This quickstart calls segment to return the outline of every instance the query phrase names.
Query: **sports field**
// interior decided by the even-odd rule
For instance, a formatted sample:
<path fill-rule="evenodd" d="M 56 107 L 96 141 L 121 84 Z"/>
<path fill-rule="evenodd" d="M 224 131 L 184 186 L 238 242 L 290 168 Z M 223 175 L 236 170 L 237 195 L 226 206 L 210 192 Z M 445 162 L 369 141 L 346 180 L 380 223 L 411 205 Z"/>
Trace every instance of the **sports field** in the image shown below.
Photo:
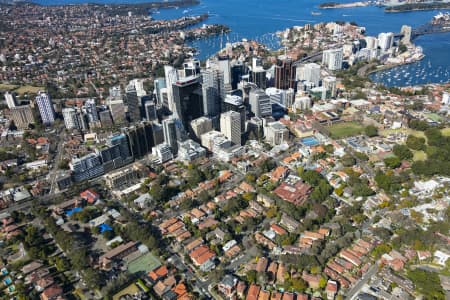
<path fill-rule="evenodd" d="M 147 253 L 132 261 L 128 264 L 128 271 L 133 274 L 136 273 L 143 272 L 147 273 L 161 266 L 159 259 L 152 254 L 151 253 Z"/>
<path fill-rule="evenodd" d="M 358 123 L 354 122 L 341 122 L 343 123 L 338 123 L 334 124 L 327 128 L 330 131 L 331 137 L 337 139 L 361 134 L 364 130 L 364 126 Z"/>

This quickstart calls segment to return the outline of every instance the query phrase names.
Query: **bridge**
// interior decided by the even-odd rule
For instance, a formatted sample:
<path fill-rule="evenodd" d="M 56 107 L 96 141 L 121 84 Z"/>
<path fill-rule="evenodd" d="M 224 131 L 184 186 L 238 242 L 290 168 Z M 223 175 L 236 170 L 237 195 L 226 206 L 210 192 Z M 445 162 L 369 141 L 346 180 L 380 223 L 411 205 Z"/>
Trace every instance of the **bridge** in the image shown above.
<path fill-rule="evenodd" d="M 293 64 L 295 66 L 297 66 L 301 64 L 309 61 L 313 61 L 320 57 L 322 57 L 323 53 L 323 51 L 319 51 L 321 52 L 316 52 L 310 55 L 300 59 L 300 60 L 295 61 Z"/>
<path fill-rule="evenodd" d="M 430 34 L 443 33 L 450 32 L 450 24 L 435 24 L 427 23 L 425 24 L 420 26 L 416 28 L 411 31 L 411 40 L 413 40 L 422 35 Z M 404 33 L 400 32 L 395 34 L 394 37 L 399 38 L 400 38 L 404 37 Z"/>

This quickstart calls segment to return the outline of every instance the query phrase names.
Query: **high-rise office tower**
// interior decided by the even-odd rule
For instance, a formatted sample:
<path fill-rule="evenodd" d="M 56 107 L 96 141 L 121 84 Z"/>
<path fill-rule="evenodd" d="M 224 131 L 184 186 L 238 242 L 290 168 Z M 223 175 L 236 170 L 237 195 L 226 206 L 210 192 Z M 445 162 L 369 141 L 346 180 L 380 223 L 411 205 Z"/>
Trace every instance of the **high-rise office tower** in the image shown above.
<path fill-rule="evenodd" d="M 152 127 L 154 144 L 157 145 L 164 143 L 164 137 L 163 128 L 161 124 L 154 122 L 152 122 Z"/>
<path fill-rule="evenodd" d="M 251 82 L 257 85 L 259 88 L 264 89 L 267 87 L 267 83 L 266 72 L 262 67 L 258 67 L 254 69 L 252 69 L 251 76 Z"/>
<path fill-rule="evenodd" d="M 86 112 L 87 118 L 89 123 L 97 123 L 99 120 L 95 99 L 87 99 L 84 104 L 84 108 Z"/>
<path fill-rule="evenodd" d="M 341 48 L 336 48 L 338 49 L 334 49 L 324 50 L 323 53 L 322 64 L 323 64 L 330 70 L 338 70 L 342 69 L 343 55 L 343 49 Z"/>
<path fill-rule="evenodd" d="M 164 138 L 165 143 L 169 145 L 172 149 L 172 153 L 176 155 L 178 151 L 177 136 L 177 130 L 175 120 L 174 118 L 171 118 L 167 119 L 163 119 L 162 123 Z"/>
<path fill-rule="evenodd" d="M 137 122 L 141 120 L 141 115 L 139 107 L 139 99 L 135 85 L 131 84 L 129 84 L 126 88 L 126 100 L 128 108 L 128 114 L 131 122 Z"/>
<path fill-rule="evenodd" d="M 260 57 L 252 57 L 252 69 L 262 68 L 263 67 L 262 60 Z"/>
<path fill-rule="evenodd" d="M 237 95 L 227 95 L 225 99 L 222 104 L 222 112 L 234 111 L 240 114 L 240 120 L 241 124 L 240 127 L 242 131 L 241 133 L 245 132 L 246 112 L 246 108 L 243 101 L 242 97 L 241 97 Z"/>
<path fill-rule="evenodd" d="M 285 90 L 289 88 L 294 88 L 295 84 L 295 78 L 296 69 L 291 58 L 284 55 L 281 55 L 277 60 L 275 67 L 275 87 L 279 89 L 283 89 Z"/>
<path fill-rule="evenodd" d="M 219 69 L 223 72 L 224 80 L 224 86 L 231 86 L 231 74 L 230 61 L 228 56 L 218 56 L 218 63 Z"/>
<path fill-rule="evenodd" d="M 163 104 L 162 99 L 161 89 L 166 88 L 166 85 L 165 78 L 159 77 L 154 80 L 154 94 L 156 98 L 156 104 L 160 106 L 164 105 Z"/>
<path fill-rule="evenodd" d="M 219 85 L 223 84 L 223 72 L 216 69 L 208 68 L 202 72 L 202 87 L 203 107 L 204 115 L 212 117 L 220 114 L 221 90 L 224 88 Z"/>
<path fill-rule="evenodd" d="M 28 105 L 24 105 L 22 106 L 18 106 L 10 108 L 11 117 L 16 127 L 21 129 L 25 129 L 29 128 L 29 125 L 35 123 L 35 121 L 33 113 L 31 107 Z"/>
<path fill-rule="evenodd" d="M 151 100 L 147 101 L 146 101 L 144 105 L 146 119 L 149 121 L 152 121 L 157 120 L 157 115 L 155 102 Z"/>
<path fill-rule="evenodd" d="M 210 118 L 204 116 L 199 118 L 198 118 L 191 121 L 191 125 L 192 131 L 195 136 L 196 140 L 200 140 L 201 135 L 212 130 L 212 122 Z"/>
<path fill-rule="evenodd" d="M 152 148 L 154 145 L 152 128 L 152 124 L 148 122 L 142 122 L 134 126 L 130 127 L 125 130 L 125 134 L 127 135 L 131 151 L 135 159 L 139 159 L 143 158 L 146 154 L 150 153 Z"/>
<path fill-rule="evenodd" d="M 173 86 L 176 82 L 178 79 L 178 74 L 176 69 L 171 66 L 164 66 L 165 76 L 165 81 L 167 89 L 167 107 L 170 111 L 175 112 L 174 98 L 173 95 Z M 163 105 L 165 104 L 163 101 Z"/>
<path fill-rule="evenodd" d="M 200 65 L 200 61 L 197 59 L 191 59 L 187 61 L 186 60 L 183 64 L 184 74 L 185 77 L 194 76 L 200 75 L 200 69 L 201 69 Z"/>
<path fill-rule="evenodd" d="M 147 93 L 146 91 L 145 91 L 143 83 L 145 81 L 142 79 L 134 79 L 129 81 L 129 86 L 133 86 L 135 90 L 138 97 L 142 97 L 148 94 Z"/>
<path fill-rule="evenodd" d="M 16 106 L 16 103 L 14 94 L 12 94 L 8 92 L 7 91 L 4 95 L 5 100 L 8 107 L 10 109 Z"/>
<path fill-rule="evenodd" d="M 306 81 L 314 83 L 315 87 L 319 86 L 321 73 L 320 65 L 319 65 L 315 63 L 307 63 L 309 64 L 302 65 L 297 68 L 297 79 L 301 81 Z"/>
<path fill-rule="evenodd" d="M 249 103 L 251 108 L 251 110 L 255 116 L 259 118 L 263 118 L 272 116 L 272 106 L 270 102 L 270 97 L 261 89 L 254 89 L 250 91 L 249 99 Z"/>
<path fill-rule="evenodd" d="M 232 90 L 236 90 L 238 88 L 238 84 L 241 80 L 242 76 L 245 75 L 246 71 L 246 68 L 243 62 L 241 61 L 236 61 L 232 64 L 231 69 L 231 86 Z"/>
<path fill-rule="evenodd" d="M 110 113 L 112 117 L 113 122 L 116 124 L 120 124 L 125 122 L 125 105 L 122 99 L 115 99 L 112 98 L 108 99 L 108 105 Z"/>
<path fill-rule="evenodd" d="M 185 130 L 188 131 L 190 121 L 199 117 L 203 115 L 203 101 L 201 91 L 201 87 L 199 81 L 199 77 L 192 76 L 177 80 L 172 86 L 173 88 L 173 95 L 175 107 L 174 115 L 181 120 Z"/>
<path fill-rule="evenodd" d="M 222 113 L 220 119 L 220 124 L 221 132 L 233 143 L 237 145 L 241 145 L 241 117 L 239 113 L 232 111 L 227 111 L 229 112 Z"/>
<path fill-rule="evenodd" d="M 39 91 L 37 96 L 35 100 L 39 110 L 43 125 L 51 125 L 54 123 L 55 119 L 55 114 L 52 102 L 49 95 L 45 92 Z"/>

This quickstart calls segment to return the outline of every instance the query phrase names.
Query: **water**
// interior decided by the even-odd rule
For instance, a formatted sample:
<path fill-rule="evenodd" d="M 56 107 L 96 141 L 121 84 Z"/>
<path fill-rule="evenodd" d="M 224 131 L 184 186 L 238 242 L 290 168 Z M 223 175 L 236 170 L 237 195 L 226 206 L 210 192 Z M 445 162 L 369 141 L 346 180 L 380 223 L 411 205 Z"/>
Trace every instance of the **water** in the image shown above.
<path fill-rule="evenodd" d="M 209 13 L 210 17 L 204 23 L 209 24 L 224 24 L 229 26 L 232 31 L 222 37 L 217 36 L 207 39 L 192 41 L 191 45 L 199 49 L 199 59 L 204 59 L 214 54 L 227 42 L 233 42 L 242 40 L 242 38 L 253 39 L 266 44 L 270 49 L 277 49 L 280 45 L 275 33 L 293 26 L 301 26 L 307 23 L 314 23 L 330 21 L 353 21 L 366 28 L 367 35 L 377 35 L 381 32 L 399 32 L 402 25 L 409 25 L 414 28 L 427 22 L 439 11 L 417 11 L 401 13 L 384 13 L 383 8 L 375 6 L 340 9 L 319 10 L 318 5 L 326 0 L 279 0 L 275 1 L 267 0 L 201 0 L 200 4 L 192 7 L 175 9 L 163 9 L 157 14 L 153 14 L 154 19 L 171 19 L 189 15 L 197 15 L 203 13 Z M 426 57 L 422 62 L 396 68 L 373 75 L 372 79 L 387 85 L 399 85 L 418 84 L 432 82 L 450 82 L 449 72 L 450 68 L 450 57 L 448 50 L 450 42 L 450 34 L 435 34 L 419 37 L 415 43 L 423 47 Z M 56 4 L 82 3 L 86 0 L 36 0 L 35 2 L 46 5 Z M 415 76 L 409 80 L 404 79 L 388 82 L 388 78 L 396 72 L 402 72 Z M 144 0 L 133 1 L 129 0 L 91 0 L 90 2 L 106 3 L 149 2 Z M 424 66 L 428 67 L 428 60 L 432 67 L 425 70 L 426 76 L 415 77 L 417 71 L 422 72 Z M 430 72 L 436 69 L 441 66 L 440 72 L 431 74 Z M 321 11 L 321 15 L 314 16 L 310 13 Z"/>

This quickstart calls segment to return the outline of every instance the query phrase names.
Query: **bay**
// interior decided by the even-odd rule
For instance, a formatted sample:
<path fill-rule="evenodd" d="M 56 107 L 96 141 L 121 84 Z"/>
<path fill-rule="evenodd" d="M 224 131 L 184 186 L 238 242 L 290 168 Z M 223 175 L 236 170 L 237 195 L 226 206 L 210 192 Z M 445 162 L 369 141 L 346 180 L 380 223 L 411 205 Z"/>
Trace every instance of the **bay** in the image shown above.
<path fill-rule="evenodd" d="M 313 0 L 279 0 L 275 1 L 267 0 L 201 0 L 200 4 L 189 7 L 181 7 L 177 9 L 162 9 L 151 16 L 156 19 L 170 19 L 205 13 L 209 13 L 210 17 L 204 23 L 209 24 L 224 24 L 229 26 L 232 31 L 228 34 L 191 42 L 191 45 L 199 49 L 198 59 L 205 59 L 215 53 L 228 42 L 234 42 L 242 40 L 243 38 L 256 40 L 265 44 L 272 49 L 279 49 L 279 42 L 275 33 L 289 27 L 331 21 L 354 21 L 360 26 L 366 27 L 367 34 L 376 36 L 381 32 L 399 32 L 402 25 L 417 27 L 429 21 L 430 19 L 440 11 L 418 11 L 398 13 L 385 13 L 382 7 L 371 6 L 340 9 L 331 9 L 319 10 L 318 5 L 325 1 Z M 400 86 L 404 85 L 443 82 L 449 82 L 450 60 L 449 50 L 450 33 L 422 36 L 415 40 L 416 44 L 422 46 L 426 56 L 423 61 L 406 66 L 397 67 L 390 70 L 380 72 L 371 76 L 372 80 L 382 83 L 388 86 L 395 85 Z M 85 0 L 37 0 L 34 2 L 45 5 L 85 3 Z M 96 0 L 90 2 L 103 3 L 128 3 L 149 2 L 142 0 Z M 407 74 L 414 77 L 394 81 L 393 76 L 398 73 Z M 320 15 L 312 15 L 311 12 L 320 12 Z M 430 71 L 440 68 L 437 74 Z M 422 76 L 416 76 L 417 71 Z"/>

